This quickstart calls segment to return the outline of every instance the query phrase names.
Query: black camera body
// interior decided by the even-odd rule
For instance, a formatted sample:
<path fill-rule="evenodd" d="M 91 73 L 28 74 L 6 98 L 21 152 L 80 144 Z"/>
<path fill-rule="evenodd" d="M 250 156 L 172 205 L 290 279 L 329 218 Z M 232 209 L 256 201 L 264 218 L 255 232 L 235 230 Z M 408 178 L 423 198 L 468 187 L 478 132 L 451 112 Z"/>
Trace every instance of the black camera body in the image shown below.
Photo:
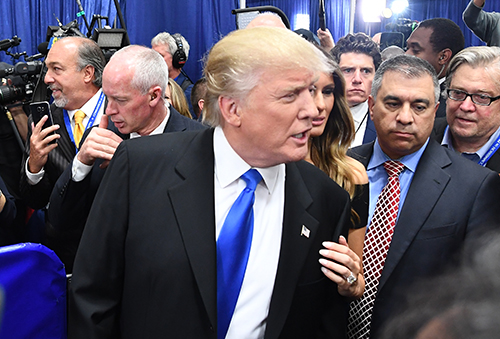
<path fill-rule="evenodd" d="M 30 61 L 28 62 L 19 62 L 13 67 L 1 70 L 0 71 L 0 78 L 4 78 L 8 77 L 12 79 L 15 79 L 14 84 L 9 84 L 8 82 L 4 82 L 0 87 L 0 105 L 7 105 L 18 101 L 29 102 L 32 100 L 33 93 L 39 78 L 43 65 L 42 61 Z"/>

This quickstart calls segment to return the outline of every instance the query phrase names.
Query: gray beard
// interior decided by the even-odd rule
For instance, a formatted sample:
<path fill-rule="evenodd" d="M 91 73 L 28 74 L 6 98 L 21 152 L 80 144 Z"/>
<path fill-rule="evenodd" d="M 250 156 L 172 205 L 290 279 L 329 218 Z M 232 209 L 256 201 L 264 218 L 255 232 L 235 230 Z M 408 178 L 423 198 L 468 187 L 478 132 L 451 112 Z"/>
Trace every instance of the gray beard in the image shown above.
<path fill-rule="evenodd" d="M 54 97 L 54 103 L 57 107 L 62 108 L 63 108 L 68 104 L 68 100 L 65 96 L 61 96 L 59 99 L 55 99 Z"/>

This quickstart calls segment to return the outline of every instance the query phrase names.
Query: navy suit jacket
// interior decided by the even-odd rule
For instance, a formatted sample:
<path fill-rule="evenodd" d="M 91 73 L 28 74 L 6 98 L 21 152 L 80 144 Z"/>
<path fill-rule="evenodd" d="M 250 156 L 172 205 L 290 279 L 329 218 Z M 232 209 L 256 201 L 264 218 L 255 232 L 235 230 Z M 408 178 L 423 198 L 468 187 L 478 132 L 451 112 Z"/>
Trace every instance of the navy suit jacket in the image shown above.
<path fill-rule="evenodd" d="M 430 140 L 419 162 L 398 219 L 382 273 L 374 306 L 371 327 L 371 338 L 377 338 L 383 325 L 399 312 L 404 310 L 406 297 L 412 293 L 412 285 L 420 280 L 443 273 L 450 265 L 456 264 L 457 257 L 462 247 L 473 239 L 492 229 L 498 229 L 500 221 L 500 200 L 498 196 L 500 189 L 500 178 L 497 173 L 482 167 L 462 157 Z M 348 154 L 367 166 L 373 152 L 373 142 L 350 150 Z"/>
<path fill-rule="evenodd" d="M 364 136 L 363 140 L 363 144 L 365 144 L 375 140 L 377 135 L 376 132 L 376 130 L 373 122 L 369 114 L 368 114 L 366 127 Z"/>
<path fill-rule="evenodd" d="M 69 332 L 71 338 L 217 338 L 216 244 L 214 205 L 214 172 L 213 129 L 201 131 L 165 134 L 125 141 L 118 148 L 107 170 L 88 219 L 76 258 L 70 293 Z M 348 233 L 350 222 L 350 206 L 348 194 L 320 170 L 308 163 L 302 162 L 286 164 L 285 201 L 283 225 L 275 225 L 283 228 L 279 260 L 264 338 L 345 338 L 345 303 L 338 299 L 337 286 L 323 275 L 318 261 L 322 241 L 329 239 L 337 240 L 339 235 Z M 309 237 L 300 235 L 304 224 L 311 232 Z M 191 204 L 193 200 L 200 201 L 195 211 Z"/>
<path fill-rule="evenodd" d="M 48 213 L 49 219 L 55 233 L 48 241 L 48 246 L 56 252 L 65 265 L 67 273 L 71 272 L 79 241 L 95 196 L 106 170 L 99 167 L 103 160 L 99 159 L 94 164 L 91 171 L 84 180 L 75 183 L 72 179 L 72 160 L 57 181 L 51 195 Z M 191 119 L 184 117 L 170 105 L 170 116 L 164 130 L 164 133 L 186 131 L 206 128 L 203 125 Z M 128 139 L 129 135 L 122 135 L 109 119 L 109 129 L 124 139 Z M 82 144 L 90 131 L 89 129 L 82 138 Z"/>

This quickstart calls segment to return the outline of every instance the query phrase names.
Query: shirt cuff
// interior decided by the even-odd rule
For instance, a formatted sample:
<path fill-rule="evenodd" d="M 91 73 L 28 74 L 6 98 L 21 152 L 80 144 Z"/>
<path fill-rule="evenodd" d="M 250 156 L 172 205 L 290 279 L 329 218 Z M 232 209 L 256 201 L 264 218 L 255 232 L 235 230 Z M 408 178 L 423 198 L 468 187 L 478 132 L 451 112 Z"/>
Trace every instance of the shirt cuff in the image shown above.
<path fill-rule="evenodd" d="M 44 175 L 44 170 L 43 166 L 42 169 L 37 173 L 31 173 L 28 168 L 28 165 L 29 157 L 28 157 L 25 164 L 25 171 L 27 178 L 28 183 L 31 185 L 35 185 L 39 183 L 42 179 Z"/>
<path fill-rule="evenodd" d="M 76 155 L 72 163 L 72 180 L 76 182 L 79 182 L 85 179 L 86 177 L 90 172 L 93 166 L 94 165 L 87 165 L 81 162 L 77 159 Z"/>

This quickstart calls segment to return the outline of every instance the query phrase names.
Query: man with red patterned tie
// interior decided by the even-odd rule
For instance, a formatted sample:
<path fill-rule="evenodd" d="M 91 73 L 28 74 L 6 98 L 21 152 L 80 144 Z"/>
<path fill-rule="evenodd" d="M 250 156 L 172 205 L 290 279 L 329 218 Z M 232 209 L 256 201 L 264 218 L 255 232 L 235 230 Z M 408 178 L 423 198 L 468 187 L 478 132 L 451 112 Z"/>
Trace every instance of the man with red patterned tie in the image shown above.
<path fill-rule="evenodd" d="M 369 179 L 370 200 L 369 205 L 369 221 L 364 245 L 363 260 L 366 288 L 362 298 L 351 303 L 348 330 L 348 338 L 377 338 L 384 323 L 398 312 L 405 304 L 405 296 L 410 295 L 413 283 L 441 273 L 455 263 L 460 249 L 473 238 L 498 225 L 500 218 L 498 194 L 500 187 L 500 179 L 497 174 L 469 161 L 429 139 L 438 105 L 439 87 L 435 72 L 427 61 L 408 55 L 400 55 L 381 65 L 375 76 L 369 101 L 370 113 L 377 131 L 377 138 L 374 142 L 352 149 L 350 154 L 366 166 Z"/>

